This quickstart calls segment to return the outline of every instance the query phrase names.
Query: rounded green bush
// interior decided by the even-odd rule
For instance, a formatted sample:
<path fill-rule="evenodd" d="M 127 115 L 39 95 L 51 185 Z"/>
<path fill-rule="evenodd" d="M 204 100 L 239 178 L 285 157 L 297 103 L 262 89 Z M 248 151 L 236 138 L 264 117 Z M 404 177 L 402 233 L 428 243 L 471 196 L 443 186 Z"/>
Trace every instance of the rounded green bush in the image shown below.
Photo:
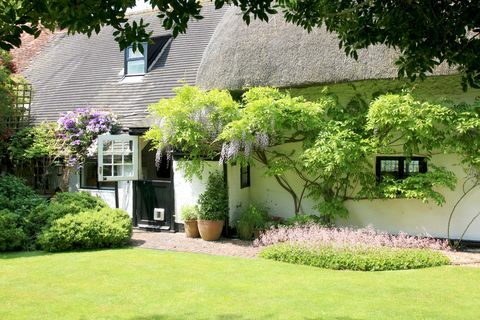
<path fill-rule="evenodd" d="M 108 206 L 100 197 L 94 196 L 89 193 L 84 191 L 79 192 L 65 192 L 57 193 L 51 200 L 52 204 L 56 204 L 71 207 L 75 212 L 71 213 L 78 213 L 89 210 L 99 210 Z"/>
<path fill-rule="evenodd" d="M 373 271 L 398 270 L 414 269 L 445 265 L 450 263 L 449 259 L 440 252 L 427 249 L 404 249 L 384 247 L 377 248 L 357 247 L 345 247 L 339 248 L 328 246 L 309 247 L 305 245 L 283 243 L 270 246 L 261 251 L 259 256 L 263 258 L 296 264 L 307 265 L 322 268 L 338 270 Z"/>
<path fill-rule="evenodd" d="M 131 219 L 125 210 L 105 208 L 99 211 L 86 211 L 75 215 L 69 214 L 62 218 L 57 219 L 52 223 L 51 227 L 40 235 L 38 242 L 42 249 L 52 252 L 61 251 L 80 250 L 91 249 L 120 247 L 126 245 L 130 239 L 132 234 L 132 230 Z"/>
<path fill-rule="evenodd" d="M 22 218 L 8 210 L 4 209 L 0 211 L 0 252 L 9 251 L 19 250 L 23 248 L 27 239 L 27 237 L 21 226 L 21 219 Z"/>

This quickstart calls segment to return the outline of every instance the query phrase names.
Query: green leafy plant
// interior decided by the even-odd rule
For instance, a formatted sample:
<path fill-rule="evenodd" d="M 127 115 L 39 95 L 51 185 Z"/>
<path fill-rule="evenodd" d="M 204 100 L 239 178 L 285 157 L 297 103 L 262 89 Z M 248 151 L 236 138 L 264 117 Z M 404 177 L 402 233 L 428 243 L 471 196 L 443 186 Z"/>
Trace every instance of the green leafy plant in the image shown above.
<path fill-rule="evenodd" d="M 446 265 L 451 262 L 445 255 L 440 252 L 426 249 L 403 249 L 383 247 L 377 248 L 371 248 L 359 246 L 355 247 L 345 247 L 323 246 L 311 247 L 298 244 L 287 244 L 283 243 L 267 247 L 258 255 L 262 258 L 291 263 L 312 266 L 322 268 L 340 270 L 371 271 L 401 270 L 422 268 Z"/>
<path fill-rule="evenodd" d="M 266 223 L 270 220 L 267 210 L 257 205 L 250 205 L 240 216 L 238 222 L 237 220 L 236 226 L 239 238 L 245 240 L 251 240 L 255 238 L 255 233 L 261 229 L 265 228 Z"/>
<path fill-rule="evenodd" d="M 196 205 L 192 206 L 186 206 L 182 207 L 180 214 L 181 219 L 184 221 L 188 221 L 197 220 L 199 213 L 199 207 Z"/>
<path fill-rule="evenodd" d="M 31 188 L 26 185 L 23 179 L 10 175 L 3 176 L 0 176 L 0 208 L 8 209 L 22 217 L 26 217 L 30 212 L 33 209 L 37 206 L 45 202 L 45 200 L 34 192 Z"/>
<path fill-rule="evenodd" d="M 4 209 L 0 211 L 0 252 L 6 251 L 10 251 L 19 250 L 25 247 L 27 240 L 27 236 L 22 228 L 22 219 L 16 214 L 8 210 Z"/>
<path fill-rule="evenodd" d="M 296 215 L 291 217 L 287 219 L 286 220 L 283 224 L 288 225 L 303 225 L 313 223 L 321 224 L 324 220 L 320 217 L 315 215 L 299 214 L 301 215 Z"/>
<path fill-rule="evenodd" d="M 228 191 L 224 179 L 222 172 L 218 171 L 210 173 L 208 179 L 205 192 L 200 195 L 198 202 L 199 206 L 198 219 L 201 220 L 225 220 L 229 210 L 228 203 Z"/>
<path fill-rule="evenodd" d="M 91 210 L 95 210 L 97 211 L 103 208 L 107 207 L 107 205 L 100 197 L 96 196 L 84 191 L 78 192 L 64 192 L 58 193 L 52 198 L 51 202 L 54 203 L 66 206 L 71 206 L 78 213 L 84 211 Z"/>
<path fill-rule="evenodd" d="M 74 215 L 70 214 L 53 222 L 51 227 L 42 234 L 39 238 L 39 244 L 44 250 L 52 252 L 61 251 L 79 250 L 105 248 L 111 248 L 125 246 L 131 238 L 132 230 L 131 219 L 125 210 L 105 208 L 99 211 L 87 211 Z"/>

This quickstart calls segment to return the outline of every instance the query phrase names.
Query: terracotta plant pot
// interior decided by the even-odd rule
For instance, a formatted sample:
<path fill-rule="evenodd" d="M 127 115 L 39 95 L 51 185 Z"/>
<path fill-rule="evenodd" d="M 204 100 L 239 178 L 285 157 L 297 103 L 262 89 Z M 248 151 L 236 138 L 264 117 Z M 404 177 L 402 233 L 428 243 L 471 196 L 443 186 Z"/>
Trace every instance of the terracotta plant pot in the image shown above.
<path fill-rule="evenodd" d="M 191 238 L 197 238 L 200 236 L 198 227 L 197 220 L 187 220 L 189 221 L 184 221 L 184 226 L 186 237 Z"/>
<path fill-rule="evenodd" d="M 224 220 L 218 220 L 214 221 L 208 220 L 198 220 L 198 227 L 201 238 L 206 241 L 214 241 L 219 239 L 223 229 L 224 224 Z"/>

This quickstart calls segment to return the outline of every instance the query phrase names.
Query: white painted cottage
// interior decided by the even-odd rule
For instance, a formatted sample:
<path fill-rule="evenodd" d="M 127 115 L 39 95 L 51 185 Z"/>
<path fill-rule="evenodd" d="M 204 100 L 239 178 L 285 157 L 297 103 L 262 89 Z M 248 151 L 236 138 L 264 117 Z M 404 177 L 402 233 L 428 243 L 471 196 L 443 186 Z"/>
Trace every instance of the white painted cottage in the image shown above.
<path fill-rule="evenodd" d="M 182 206 L 195 203 L 199 195 L 204 189 L 209 170 L 224 170 L 228 184 L 230 208 L 229 223 L 233 225 L 239 213 L 251 203 L 265 204 L 274 215 L 285 217 L 292 215 L 291 200 L 273 179 L 264 177 L 262 165 L 255 165 L 250 169 L 221 165 L 216 161 L 210 161 L 202 179 L 186 180 L 182 171 L 178 169 L 178 154 L 172 160 L 164 159 L 160 168 L 155 168 L 155 153 L 141 136 L 152 124 L 147 115 L 147 106 L 163 98 L 173 97 L 172 88 L 181 85 L 180 81 L 207 89 L 217 88 L 237 90 L 250 86 L 266 85 L 286 88 L 305 88 L 296 90 L 307 95 L 327 84 L 344 90 L 347 86 L 341 84 L 359 80 L 370 80 L 373 88 L 388 86 L 397 75 L 396 52 L 381 45 L 360 51 L 358 61 L 349 58 L 339 49 L 336 37 L 322 29 L 313 30 L 310 34 L 298 27 L 288 24 L 278 16 L 273 16 L 269 24 L 255 21 L 247 27 L 235 8 L 216 10 L 208 3 L 202 13 L 206 19 L 190 23 L 188 32 L 174 39 L 160 26 L 160 22 L 152 12 L 131 15 L 130 19 L 142 18 L 152 26 L 154 44 L 146 46 L 146 55 L 139 55 L 129 50 L 120 53 L 108 27 L 90 38 L 83 35 L 54 34 L 49 43 L 32 61 L 23 74 L 32 84 L 35 92 L 31 109 L 36 122 L 56 120 L 61 113 L 80 107 L 93 106 L 112 110 L 118 117 L 123 129 L 123 135 L 102 138 L 98 157 L 88 161 L 81 172 L 72 177 L 70 184 L 72 190 L 86 190 L 103 198 L 113 207 L 123 208 L 131 214 L 134 225 L 152 230 L 178 231 L 183 228 L 178 214 Z M 336 222 L 340 225 L 373 226 L 394 233 L 401 231 L 413 234 L 426 233 L 438 237 L 446 237 L 448 214 L 461 193 L 463 171 L 454 155 L 433 156 L 432 163 L 453 169 L 460 179 L 456 191 L 445 191 L 447 202 L 443 207 L 422 203 L 418 200 L 399 199 L 349 202 L 350 217 Z M 437 80 L 443 84 L 459 82 L 450 76 L 454 71 L 442 65 L 434 73 L 440 77 L 425 82 L 424 90 L 432 92 L 432 98 L 444 98 L 470 102 L 480 93 L 474 89 L 464 94 L 458 85 L 447 86 L 449 90 L 438 90 Z M 453 222 L 453 237 L 459 237 L 469 221 L 480 209 L 480 189 L 470 194 L 459 206 Z M 473 223 L 466 235 L 466 239 L 480 241 L 480 220 Z M 301 209 L 301 213 L 314 214 L 312 203 L 306 199 Z M 371 161 L 383 161 L 380 157 Z M 396 166 L 402 166 L 399 158 Z"/>

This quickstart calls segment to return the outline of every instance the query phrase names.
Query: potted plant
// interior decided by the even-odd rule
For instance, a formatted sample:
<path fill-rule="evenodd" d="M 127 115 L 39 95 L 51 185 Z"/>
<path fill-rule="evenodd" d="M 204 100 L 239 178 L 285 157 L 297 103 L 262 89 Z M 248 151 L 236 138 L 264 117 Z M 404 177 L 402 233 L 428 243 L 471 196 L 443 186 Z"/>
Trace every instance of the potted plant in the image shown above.
<path fill-rule="evenodd" d="M 225 221 L 225 219 L 228 213 L 228 192 L 221 172 L 215 172 L 209 175 L 205 192 L 200 195 L 198 202 L 199 206 L 198 219 L 198 226 L 200 235 L 203 240 L 210 241 L 219 240 Z"/>
<path fill-rule="evenodd" d="M 184 226 L 186 237 L 193 238 L 198 238 L 199 236 L 198 223 L 197 225 L 198 212 L 199 210 L 197 205 L 193 206 L 184 206 L 181 210 L 180 214 L 181 218 L 184 222 Z"/>

